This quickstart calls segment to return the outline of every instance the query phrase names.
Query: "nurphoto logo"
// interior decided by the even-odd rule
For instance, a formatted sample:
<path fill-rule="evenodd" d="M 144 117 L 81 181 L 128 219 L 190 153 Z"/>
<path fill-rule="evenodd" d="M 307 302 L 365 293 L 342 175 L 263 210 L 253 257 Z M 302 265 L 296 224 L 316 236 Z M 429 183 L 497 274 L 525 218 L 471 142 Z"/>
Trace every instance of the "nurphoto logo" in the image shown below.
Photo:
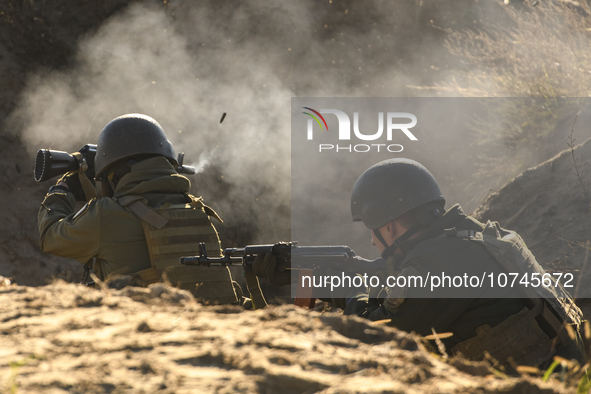
<path fill-rule="evenodd" d="M 307 140 L 314 140 L 314 120 L 318 125 L 321 130 L 329 130 L 328 125 L 322 114 L 332 114 L 337 117 L 338 125 L 338 141 L 344 141 L 351 140 L 351 122 L 349 117 L 345 112 L 335 109 L 322 109 L 318 111 L 309 107 L 301 107 L 311 112 L 302 112 L 311 118 L 307 120 Z M 412 141 L 418 140 L 415 136 L 409 129 L 413 128 L 417 123 L 417 117 L 411 113 L 401 112 L 387 112 L 386 117 L 386 141 L 392 141 L 394 131 L 401 131 Z M 399 144 L 375 144 L 338 145 L 328 144 L 319 144 L 319 152 L 327 151 L 368 152 L 372 150 L 380 151 L 381 147 L 390 152 L 402 152 L 403 146 Z M 378 112 L 378 129 L 375 133 L 365 134 L 360 131 L 359 124 L 359 112 L 353 112 L 353 133 L 356 138 L 363 141 L 375 141 L 383 137 L 384 131 L 384 112 Z M 401 120 L 406 120 L 406 122 L 401 122 Z"/>

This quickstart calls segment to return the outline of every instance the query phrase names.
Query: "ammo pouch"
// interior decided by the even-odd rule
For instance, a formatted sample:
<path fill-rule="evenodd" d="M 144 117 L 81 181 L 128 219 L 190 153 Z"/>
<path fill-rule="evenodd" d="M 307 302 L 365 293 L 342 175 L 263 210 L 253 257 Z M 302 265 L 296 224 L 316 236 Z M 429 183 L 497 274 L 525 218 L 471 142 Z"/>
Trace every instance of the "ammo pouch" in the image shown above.
<path fill-rule="evenodd" d="M 217 257 L 221 256 L 221 246 L 217 232 L 208 217 L 212 216 L 221 221 L 215 211 L 203 204 L 201 199 L 188 195 L 190 202 L 183 204 L 166 204 L 159 208 L 153 209 L 147 205 L 147 201 L 139 195 L 131 195 L 117 199 L 118 203 L 135 214 L 139 218 L 143 228 L 149 252 L 151 267 L 133 274 L 139 278 L 143 286 L 166 279 L 174 286 L 188 290 L 199 300 L 211 303 L 226 304 L 237 302 L 237 297 L 233 286 L 229 269 L 225 267 L 212 267 L 190 266 L 180 265 L 179 257 L 198 254 L 198 244 L 204 241 L 208 255 Z"/>
<path fill-rule="evenodd" d="M 561 344 L 566 347 L 578 346 L 581 354 L 585 354 L 578 341 L 572 341 L 563 325 L 570 324 L 577 333 L 581 323 L 582 313 L 563 286 L 555 281 L 555 277 L 551 276 L 552 285 L 548 287 L 543 286 L 522 288 L 525 297 L 533 305 L 532 309 L 525 308 L 520 312 L 511 316 L 493 328 L 486 326 L 477 328 L 477 336 L 459 343 L 451 349 L 453 353 L 460 352 L 471 359 L 482 359 L 485 349 L 494 358 L 504 364 L 510 355 L 518 365 L 539 365 L 552 357 L 555 352 L 555 346 Z M 454 229 L 446 230 L 446 235 L 464 238 L 484 245 L 488 251 L 509 273 L 528 274 L 537 273 L 542 277 L 545 272 L 519 235 L 515 232 L 501 228 L 498 223 L 488 221 L 482 232 L 467 230 L 458 231 Z M 539 326 L 538 321 L 545 321 L 544 330 Z"/>
<path fill-rule="evenodd" d="M 496 360 L 508 367 L 507 359 L 511 356 L 517 365 L 540 365 L 555 354 L 555 347 L 552 339 L 539 327 L 536 317 L 542 313 L 546 303 L 539 299 L 537 304 L 530 310 L 526 308 L 516 314 L 511 316 L 492 328 L 487 325 L 478 328 L 476 336 L 455 345 L 451 350 L 452 354 L 460 353 L 471 360 L 483 360 L 485 350 Z"/>

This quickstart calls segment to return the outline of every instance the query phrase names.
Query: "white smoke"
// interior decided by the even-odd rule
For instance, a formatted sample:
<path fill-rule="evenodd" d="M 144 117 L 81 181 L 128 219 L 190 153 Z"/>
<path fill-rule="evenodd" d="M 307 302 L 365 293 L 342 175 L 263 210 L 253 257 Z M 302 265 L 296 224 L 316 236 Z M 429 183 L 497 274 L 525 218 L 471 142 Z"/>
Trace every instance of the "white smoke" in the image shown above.
<path fill-rule="evenodd" d="M 194 168 L 195 172 L 195 174 L 199 174 L 201 173 L 209 166 L 216 156 L 216 152 L 215 149 L 213 150 L 208 152 L 204 152 L 199 155 L 198 161 L 192 163 L 192 164 L 189 165 Z"/>
<path fill-rule="evenodd" d="M 31 76 L 16 109 L 9 120 L 12 129 L 18 130 L 32 155 L 39 147 L 75 151 L 87 143 L 95 143 L 102 127 L 115 117 L 128 113 L 144 113 L 156 119 L 163 127 L 178 152 L 185 151 L 185 163 L 194 163 L 198 173 L 192 180 L 194 194 L 200 195 L 222 215 L 229 242 L 272 242 L 289 238 L 290 192 L 290 101 L 292 96 L 399 96 L 425 94 L 407 86 L 430 84 L 434 63 L 446 61 L 439 31 L 423 23 L 425 9 L 422 1 L 411 1 L 403 6 L 397 2 L 374 1 L 357 5 L 353 2 L 278 1 L 220 2 L 211 0 L 198 2 L 171 1 L 160 7 L 136 3 L 106 21 L 97 32 L 80 40 L 78 55 L 70 68 L 58 71 L 43 71 Z M 333 192 L 348 198 L 351 184 L 339 185 Z M 438 2 L 433 2 L 429 13 L 439 13 Z M 218 122 L 223 111 L 228 114 L 223 123 Z M 331 203 L 311 199 L 310 204 Z M 354 168 L 348 172 L 361 173 L 364 169 Z"/>

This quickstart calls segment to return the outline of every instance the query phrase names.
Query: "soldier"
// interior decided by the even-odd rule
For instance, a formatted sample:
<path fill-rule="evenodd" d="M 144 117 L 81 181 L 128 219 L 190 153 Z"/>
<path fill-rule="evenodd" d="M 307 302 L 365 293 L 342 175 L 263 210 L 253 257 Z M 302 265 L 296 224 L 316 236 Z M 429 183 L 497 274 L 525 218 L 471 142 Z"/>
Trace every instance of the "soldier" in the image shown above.
<path fill-rule="evenodd" d="M 584 360 L 577 329 L 581 321 L 581 313 L 567 293 L 538 295 L 524 294 L 521 288 L 515 287 L 470 289 L 471 293 L 461 293 L 465 287 L 453 293 L 456 298 L 428 297 L 424 289 L 407 286 L 380 287 L 366 290 L 352 289 L 346 298 L 332 301 L 344 309 L 344 315 L 357 315 L 374 321 L 388 320 L 399 329 L 424 335 L 439 333 L 453 333 L 451 337 L 442 340 L 448 352 L 461 353 L 468 358 L 482 360 L 486 351 L 503 365 L 508 365 L 510 356 L 517 365 L 542 365 L 550 360 L 555 353 L 569 359 Z M 389 159 L 372 166 L 360 176 L 354 186 L 351 197 L 351 212 L 353 221 L 361 221 L 371 230 L 372 242 L 387 262 L 388 272 L 383 276 L 424 277 L 443 273 L 450 277 L 481 276 L 484 272 L 496 279 L 501 273 L 526 271 L 534 266 L 543 272 L 523 243 L 522 250 L 529 253 L 523 263 L 530 267 L 504 266 L 474 236 L 485 231 L 486 226 L 464 213 L 458 204 L 444 211 L 445 201 L 438 184 L 430 172 L 419 163 L 406 159 Z M 255 262 L 255 273 L 286 282 L 287 278 L 271 275 L 272 259 L 266 257 Z M 562 322 L 573 324 L 576 340 L 570 338 Z"/>
<path fill-rule="evenodd" d="M 139 114 L 129 114 L 118 117 L 107 124 L 99 135 L 95 160 L 96 180 L 102 183 L 102 198 L 93 198 L 77 213 L 74 209 L 76 200 L 85 200 L 78 173 L 68 173 L 61 178 L 56 185 L 51 187 L 42 204 L 38 216 L 41 249 L 45 252 L 78 260 L 88 271 L 92 265 L 98 278 L 105 281 L 124 276 L 132 283 L 145 286 L 160 281 L 163 275 L 173 284 L 192 291 L 197 298 L 217 303 L 229 303 L 237 301 L 229 270 L 224 267 L 209 268 L 181 266 L 178 260 L 180 256 L 196 254 L 198 242 L 205 242 L 208 255 L 221 256 L 220 242 L 210 216 L 222 222 L 218 215 L 198 198 L 189 194 L 190 181 L 175 170 L 178 165 L 174 149 L 161 126 L 152 118 Z"/>

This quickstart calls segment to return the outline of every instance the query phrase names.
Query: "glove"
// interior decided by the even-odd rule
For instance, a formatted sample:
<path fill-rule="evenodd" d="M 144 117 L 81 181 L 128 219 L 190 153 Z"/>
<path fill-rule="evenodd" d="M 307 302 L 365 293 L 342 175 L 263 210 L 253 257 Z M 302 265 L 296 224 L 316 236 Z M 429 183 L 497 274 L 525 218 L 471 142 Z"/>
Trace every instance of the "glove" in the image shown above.
<path fill-rule="evenodd" d="M 344 310 L 347 303 L 349 297 L 347 297 L 351 290 L 350 288 L 342 286 L 338 286 L 331 290 L 329 302 L 331 302 L 334 307 L 340 308 Z M 333 268 L 329 268 L 325 270 L 325 275 L 332 277 L 334 276 L 339 278 L 347 276 L 350 277 L 355 276 L 344 272 L 342 270 Z M 354 289 L 358 291 L 360 289 Z"/>
<path fill-rule="evenodd" d="M 59 179 L 56 185 L 61 185 L 66 184 L 69 191 L 74 194 L 76 201 L 87 201 L 86 194 L 85 196 L 84 190 L 80 182 L 79 173 L 77 172 L 68 172 L 63 176 Z M 90 180 L 94 187 L 97 183 L 92 179 Z"/>
<path fill-rule="evenodd" d="M 265 255 L 258 255 L 255 259 L 252 265 L 252 270 L 255 275 L 263 278 L 275 285 L 281 286 L 291 284 L 291 273 L 287 270 L 279 271 L 277 268 L 277 258 L 271 251 Z"/>
<path fill-rule="evenodd" d="M 353 298 L 357 298 L 362 295 L 364 296 L 368 293 L 368 289 L 364 287 L 339 287 L 331 290 L 331 302 L 333 306 L 345 310 L 347 303 Z M 329 269 L 327 271 L 327 275 L 343 277 L 345 276 L 349 277 L 351 283 L 355 283 L 354 279 L 357 275 L 349 273 L 342 272 L 341 270 L 337 270 Z"/>

